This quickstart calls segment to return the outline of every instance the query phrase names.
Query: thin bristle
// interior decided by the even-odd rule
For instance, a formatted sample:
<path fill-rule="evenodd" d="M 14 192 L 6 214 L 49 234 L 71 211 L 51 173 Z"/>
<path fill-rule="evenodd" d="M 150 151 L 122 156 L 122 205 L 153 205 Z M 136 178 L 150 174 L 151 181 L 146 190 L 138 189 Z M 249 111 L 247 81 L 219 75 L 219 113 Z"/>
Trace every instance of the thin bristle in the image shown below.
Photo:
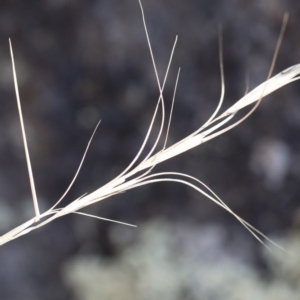
<path fill-rule="evenodd" d="M 32 196 L 35 214 L 35 222 L 39 221 L 40 217 L 39 207 L 37 198 L 33 175 L 30 158 L 27 142 L 24 123 L 23 118 L 19 93 L 17 78 L 15 67 L 13 51 L 12 46 L 10 38 L 9 40 L 10 49 L 12 64 L 13 76 L 16 96 L 18 108 L 19 116 L 21 127 L 23 141 L 25 153 L 27 166 L 29 177 Z"/>

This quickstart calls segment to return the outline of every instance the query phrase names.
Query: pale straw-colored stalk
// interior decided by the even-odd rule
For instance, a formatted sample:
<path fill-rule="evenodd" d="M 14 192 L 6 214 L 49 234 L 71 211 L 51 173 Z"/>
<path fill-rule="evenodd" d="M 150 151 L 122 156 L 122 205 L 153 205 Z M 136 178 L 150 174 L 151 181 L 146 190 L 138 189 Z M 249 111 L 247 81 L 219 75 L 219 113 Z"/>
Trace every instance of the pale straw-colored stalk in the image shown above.
<path fill-rule="evenodd" d="M 270 78 L 272 72 L 287 21 L 287 15 L 285 15 L 282 28 L 275 51 L 269 74 L 266 81 L 248 93 L 222 114 L 217 116 L 222 105 L 225 92 L 222 55 L 222 44 L 220 39 L 221 94 L 218 106 L 209 119 L 197 130 L 185 138 L 170 147 L 166 147 L 179 75 L 179 71 L 176 80 L 170 116 L 167 125 L 166 135 L 162 149 L 154 153 L 161 138 L 165 123 L 165 109 L 163 92 L 177 41 L 176 37 L 163 83 L 160 83 L 145 20 L 142 4 L 139 0 L 142 14 L 143 22 L 159 92 L 159 96 L 151 122 L 141 147 L 132 161 L 124 171 L 111 181 L 90 194 L 85 194 L 64 207 L 58 209 L 58 206 L 72 186 L 79 172 L 99 122 L 95 129 L 85 151 L 76 173 L 65 193 L 52 207 L 43 213 L 39 212 L 37 199 L 35 191 L 31 166 L 20 104 L 16 73 L 12 49 L 11 46 L 12 67 L 22 129 L 23 137 L 35 211 L 35 217 L 10 231 L 0 237 L 0 246 L 67 214 L 73 213 L 132 226 L 133 225 L 88 214 L 79 211 L 83 208 L 112 196 L 140 186 L 158 182 L 173 182 L 183 184 L 192 188 L 229 212 L 239 221 L 262 243 L 266 240 L 272 243 L 271 240 L 237 215 L 206 185 L 196 178 L 186 174 L 175 172 L 167 172 L 153 173 L 154 167 L 158 164 L 193 148 L 233 128 L 245 119 L 256 109 L 263 97 L 288 84 L 300 78 L 300 64 L 295 65 Z M 161 109 L 161 118 L 159 132 L 151 149 L 138 164 L 138 161 L 144 151 L 154 124 L 159 109 Z M 239 111 L 249 105 L 255 103 L 254 107 L 242 118 L 230 125 L 225 126 L 235 115 Z"/>

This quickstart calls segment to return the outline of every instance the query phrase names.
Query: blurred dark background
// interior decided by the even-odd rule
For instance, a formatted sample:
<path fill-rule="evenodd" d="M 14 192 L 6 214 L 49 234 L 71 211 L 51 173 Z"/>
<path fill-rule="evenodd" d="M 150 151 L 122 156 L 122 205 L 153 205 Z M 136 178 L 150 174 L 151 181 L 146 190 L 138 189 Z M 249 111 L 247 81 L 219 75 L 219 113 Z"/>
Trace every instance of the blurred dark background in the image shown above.
<path fill-rule="evenodd" d="M 33 210 L 12 78 L 8 38 L 12 39 L 24 117 L 38 197 L 42 211 L 48 209 L 63 193 L 73 177 L 95 125 L 101 118 L 101 123 L 77 180 L 63 203 L 68 203 L 86 192 L 92 192 L 116 176 L 128 165 L 139 149 L 149 125 L 159 95 L 142 21 L 138 0 L 55 0 L 33 1 L 1 0 L 0 5 L 0 228 L 2 234 L 32 217 Z M 284 1 L 262 0 L 258 1 L 216 0 L 143 0 L 143 6 L 160 78 L 163 79 L 175 37 L 179 37 L 164 95 L 169 113 L 178 68 L 182 66 L 169 139 L 169 145 L 184 137 L 202 125 L 214 111 L 220 94 L 220 78 L 218 54 L 218 23 L 223 26 L 224 60 L 226 90 L 224 110 L 244 95 L 247 73 L 251 89 L 264 81 L 267 75 L 285 11 L 291 13 L 288 25 L 276 64 L 274 74 L 300 61 L 300 2 L 295 0 Z M 299 177 L 300 173 L 300 84 L 296 82 L 267 97 L 249 119 L 230 132 L 158 166 L 157 170 L 185 172 L 198 178 L 210 186 L 235 212 L 267 235 L 283 235 L 300 227 Z M 63 282 L 61 270 L 64 263 L 79 254 L 113 258 L 120 255 L 110 233 L 112 224 L 71 214 L 0 248 L 0 300 L 15 299 L 89 299 L 76 296 Z M 136 189 L 94 205 L 87 211 L 93 214 L 139 225 L 156 218 L 175 224 L 192 224 L 196 229 L 211 223 L 226 228 L 226 244 L 236 239 L 249 243 L 251 247 L 241 247 L 241 252 L 249 251 L 252 263 L 264 270 L 264 263 L 258 253 L 261 246 L 237 220 L 202 196 L 184 186 L 171 183 L 162 183 Z M 120 236 L 129 229 L 120 227 Z M 138 233 L 138 229 L 130 229 L 133 236 Z"/>

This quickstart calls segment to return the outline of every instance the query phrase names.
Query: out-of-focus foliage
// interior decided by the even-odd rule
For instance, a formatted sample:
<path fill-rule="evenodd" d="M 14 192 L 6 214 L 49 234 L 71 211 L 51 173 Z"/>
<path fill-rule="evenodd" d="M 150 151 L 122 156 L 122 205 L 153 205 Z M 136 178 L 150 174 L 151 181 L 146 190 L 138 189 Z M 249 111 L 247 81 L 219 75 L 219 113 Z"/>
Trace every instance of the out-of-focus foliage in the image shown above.
<path fill-rule="evenodd" d="M 140 226 L 141 238 L 121 247 L 120 255 L 114 260 L 107 259 L 97 256 L 77 256 L 67 262 L 64 268 L 64 277 L 67 284 L 73 291 L 78 300 L 114 299 L 149 300 L 161 299 L 170 300 L 194 299 L 208 300 L 212 299 L 221 300 L 298 300 L 300 293 L 300 236 L 298 232 L 294 232 L 279 242 L 290 252 L 289 256 L 282 252 L 272 252 L 264 248 L 264 254 L 268 267 L 272 270 L 267 278 L 245 260 L 226 250 L 226 231 L 220 227 L 216 226 L 201 227 L 181 226 L 161 221 L 153 221 Z M 239 247 L 237 241 L 234 247 Z"/>

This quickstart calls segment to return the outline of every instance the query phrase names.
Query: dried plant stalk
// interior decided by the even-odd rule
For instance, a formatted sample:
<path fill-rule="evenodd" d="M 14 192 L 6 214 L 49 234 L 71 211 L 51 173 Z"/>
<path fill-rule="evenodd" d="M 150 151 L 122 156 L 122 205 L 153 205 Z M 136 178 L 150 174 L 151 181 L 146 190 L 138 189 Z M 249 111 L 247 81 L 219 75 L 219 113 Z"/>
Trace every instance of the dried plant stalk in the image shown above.
<path fill-rule="evenodd" d="M 221 41 L 220 45 L 221 94 L 218 106 L 208 121 L 193 133 L 170 147 L 166 148 L 168 133 L 170 126 L 173 107 L 180 70 L 178 71 L 178 75 L 176 81 L 171 111 L 167 127 L 167 134 L 162 149 L 154 154 L 157 145 L 161 137 L 165 123 L 165 110 L 163 92 L 174 51 L 177 40 L 177 36 L 173 47 L 165 77 L 162 86 L 158 78 L 157 70 L 147 30 L 143 9 L 140 0 L 139 1 L 146 35 L 156 78 L 159 90 L 159 96 L 153 116 L 144 140 L 140 149 L 135 157 L 126 169 L 115 178 L 105 185 L 90 194 L 86 194 L 78 198 L 68 205 L 62 208 L 56 208 L 72 186 L 79 172 L 95 132 L 99 124 L 96 127 L 88 144 L 77 171 L 71 183 L 61 198 L 49 209 L 43 213 L 39 212 L 37 199 L 35 193 L 33 178 L 23 121 L 20 105 L 16 74 L 13 56 L 12 47 L 11 48 L 12 63 L 15 87 L 17 98 L 24 143 L 35 211 L 35 217 L 17 227 L 0 237 L 0 245 L 2 245 L 47 224 L 58 218 L 71 213 L 75 213 L 132 226 L 134 225 L 103 218 L 87 214 L 79 211 L 83 208 L 112 196 L 143 185 L 165 181 L 169 181 L 184 184 L 194 189 L 209 199 L 229 212 L 236 218 L 260 241 L 264 243 L 263 239 L 272 242 L 264 235 L 237 215 L 206 185 L 196 178 L 182 173 L 170 172 L 152 173 L 154 167 L 158 164 L 193 148 L 231 129 L 236 126 L 245 119 L 256 109 L 263 97 L 296 80 L 300 79 L 300 64 L 295 65 L 283 71 L 277 75 L 271 78 L 271 75 L 283 35 L 284 30 L 287 22 L 287 15 L 285 15 L 282 28 L 276 48 L 269 74 L 266 81 L 248 93 L 227 110 L 217 117 L 223 101 L 225 91 L 223 69 Z M 152 129 L 159 108 L 161 109 L 162 115 L 159 132 L 156 138 L 154 145 L 146 156 L 140 163 L 136 165 L 137 160 L 139 159 L 145 147 Z M 235 115 L 239 111 L 245 107 L 255 102 L 255 105 L 248 114 L 233 124 L 225 126 Z"/>

